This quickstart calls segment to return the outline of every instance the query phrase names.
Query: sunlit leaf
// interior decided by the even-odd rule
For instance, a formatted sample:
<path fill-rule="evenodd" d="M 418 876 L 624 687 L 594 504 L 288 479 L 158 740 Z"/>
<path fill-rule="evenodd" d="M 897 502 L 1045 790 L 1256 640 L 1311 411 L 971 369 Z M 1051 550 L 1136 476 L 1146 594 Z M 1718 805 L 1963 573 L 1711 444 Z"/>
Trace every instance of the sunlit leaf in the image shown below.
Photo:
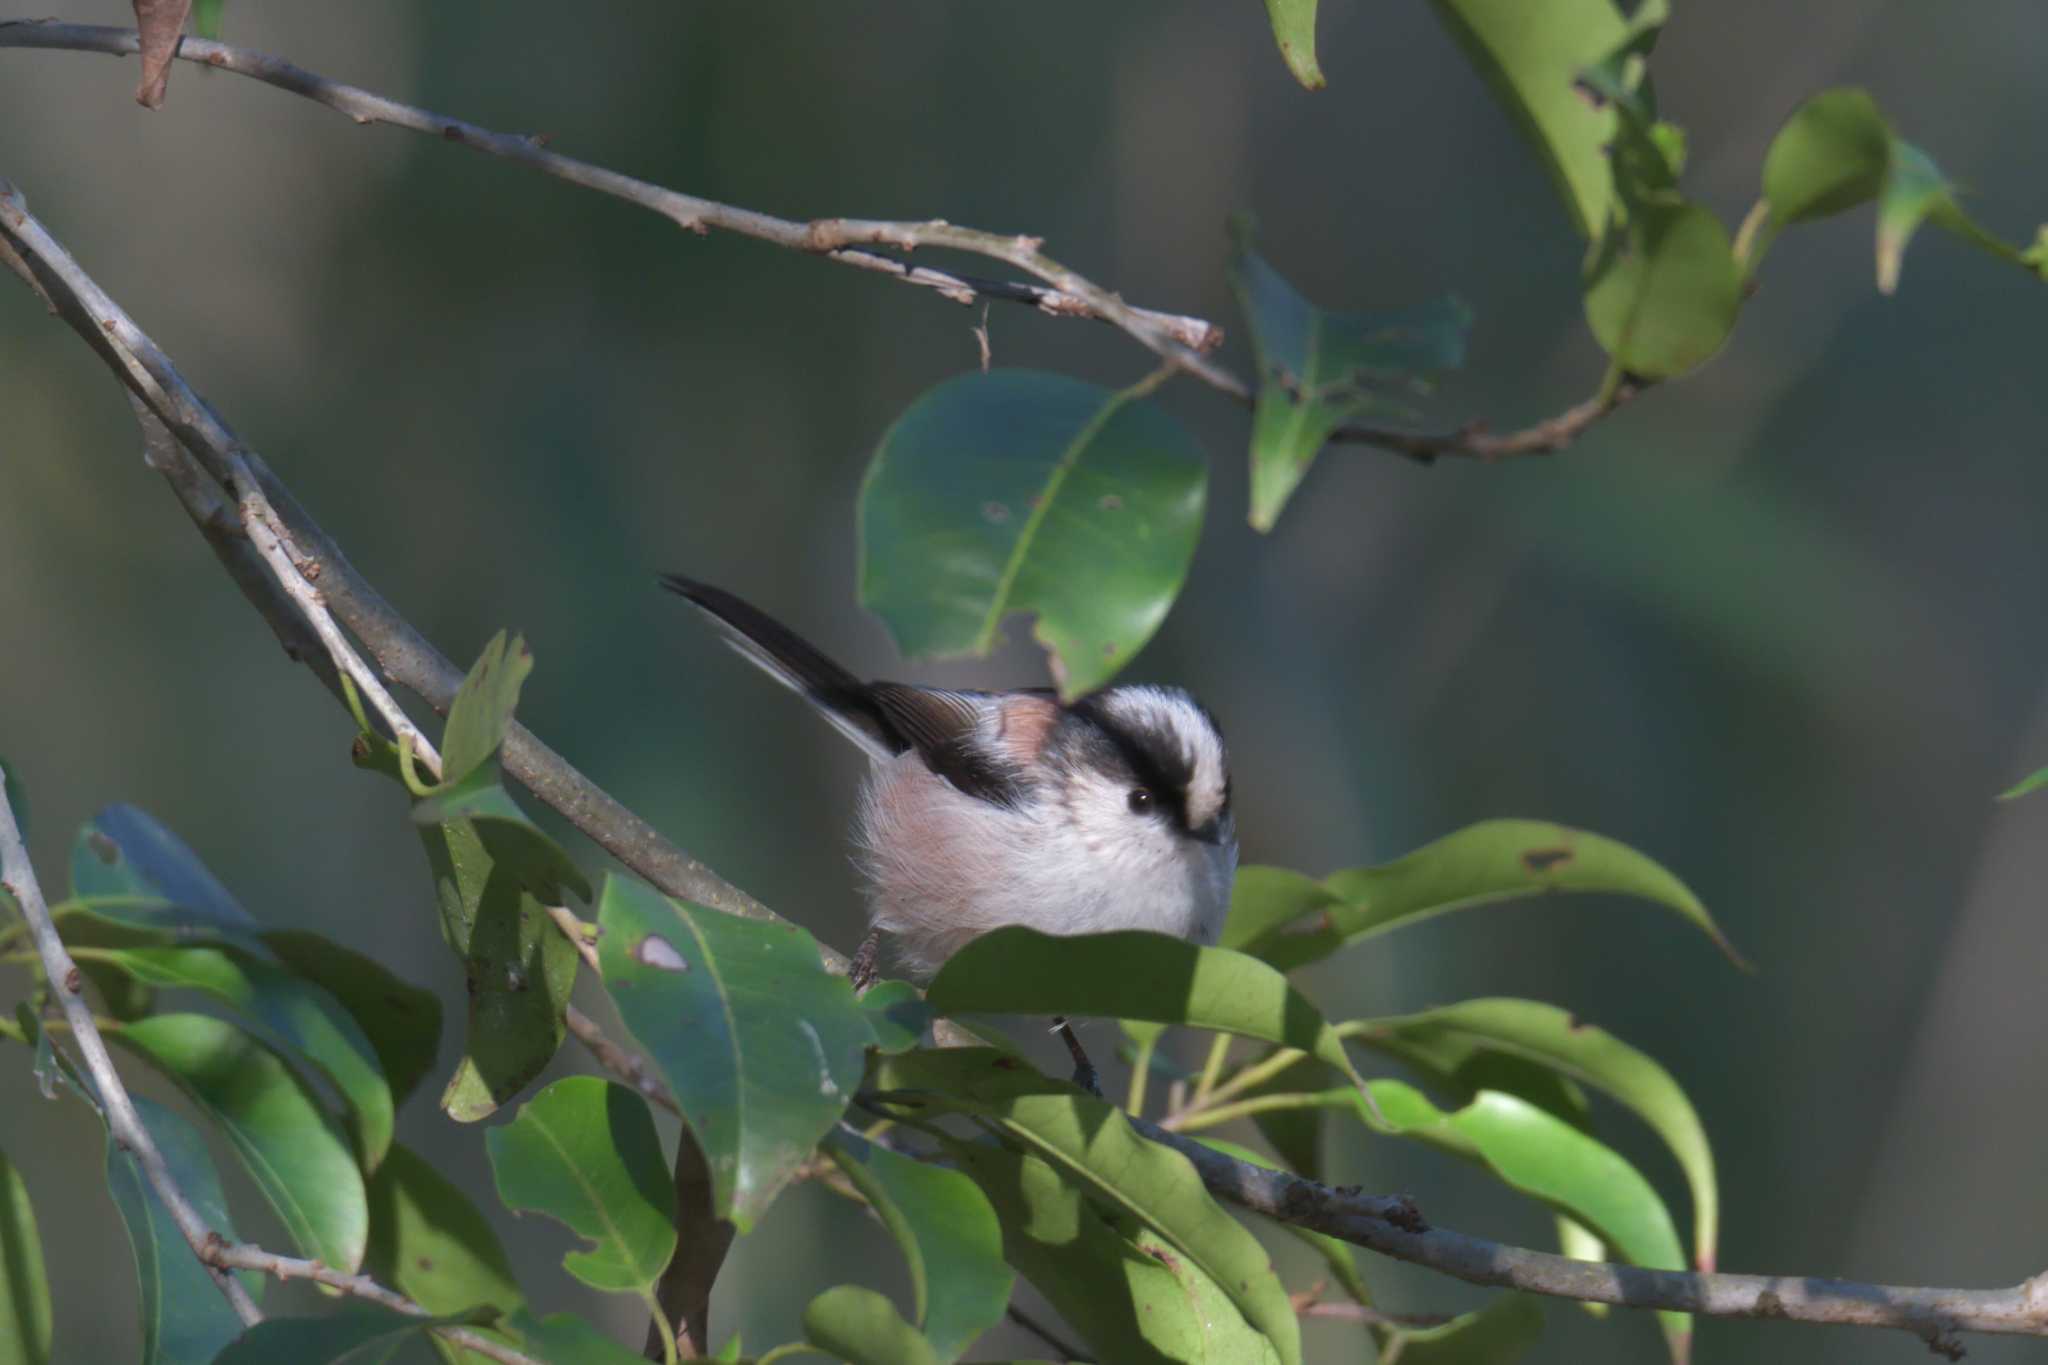
<path fill-rule="evenodd" d="M 1580 233 L 1591 240 L 1600 236 L 1608 221 L 1614 190 L 1607 150 L 1614 138 L 1616 116 L 1611 106 L 1588 101 L 1576 87 L 1582 73 L 1612 53 L 1630 35 L 1621 13 L 1612 0 L 1433 0 L 1438 15 L 1515 122 L 1542 157 Z"/>
<path fill-rule="evenodd" d="M 1271 866 L 1253 865 L 1241 867 L 1236 874 L 1228 916 L 1219 940 L 1222 948 L 1250 950 L 1272 933 L 1309 915 L 1342 907 L 1346 902 L 1321 883 L 1295 871 Z"/>
<path fill-rule="evenodd" d="M 1398 1359 L 1406 1365 L 1510 1365 L 1523 1359 L 1540 1338 L 1543 1322 L 1541 1310 L 1532 1296 L 1506 1293 L 1493 1299 L 1479 1312 L 1463 1314 L 1435 1328 L 1399 1330 L 1392 1340 L 1399 1342 Z"/>
<path fill-rule="evenodd" d="M 2048 766 L 2033 773 L 1999 795 L 1999 800 L 2010 800 L 2027 795 L 2048 785 Z"/>
<path fill-rule="evenodd" d="M 1055 374 L 1013 369 L 960 376 L 923 395 L 885 434 L 868 469 L 859 499 L 860 602 L 882 618 L 902 651 L 913 657 L 986 655 L 998 641 L 1000 624 L 1011 612 L 1035 612 L 1034 636 L 1047 650 L 1061 693 L 1071 698 L 1111 679 L 1158 628 L 1181 587 L 1200 531 L 1206 488 L 1206 464 L 1200 448 L 1178 423 L 1131 390 L 1112 391 Z"/>
<path fill-rule="evenodd" d="M 1136 1136 L 1118 1109 L 1035 1072 L 1004 1053 L 986 1047 L 916 1051 L 879 1060 L 875 1073 L 878 1090 L 913 1092 L 928 1110 L 967 1112 L 1024 1150 L 1051 1164 L 1100 1205 L 1144 1225 L 1220 1287 L 1248 1323 L 1270 1340 L 1282 1365 L 1300 1362 L 1299 1328 L 1294 1309 L 1258 1240 L 1214 1202 L 1192 1165 L 1181 1154 Z"/>
<path fill-rule="evenodd" d="M 806 1308 L 802 1317 L 806 1341 L 849 1365 L 939 1365 L 940 1357 L 917 1329 L 904 1320 L 887 1297 L 865 1287 L 842 1285 L 821 1293 Z"/>
<path fill-rule="evenodd" d="M 1384 395 L 1410 390 L 1436 374 L 1461 366 L 1472 315 L 1452 296 L 1396 313 L 1329 313 L 1314 306 L 1254 250 L 1251 224 L 1241 218 L 1234 225 L 1235 246 L 1230 264 L 1231 283 L 1250 326 L 1260 385 L 1253 421 L 1251 525 L 1268 531 L 1330 435 L 1343 424 L 1377 411 L 1400 412 Z"/>
<path fill-rule="evenodd" d="M 1289 69 L 1301 85 L 1312 90 L 1324 88 L 1325 80 L 1316 58 L 1316 34 L 1317 0 L 1266 0 L 1269 19 L 1277 46 Z"/>
<path fill-rule="evenodd" d="M 599 900 L 601 974 L 625 1025 L 658 1068 L 708 1158 L 717 1210 L 747 1232 L 843 1112 L 862 1076 L 864 1051 L 874 1036 L 844 977 L 825 971 L 815 940 L 795 925 L 749 920 L 669 899 L 631 879 L 608 877 Z"/>
<path fill-rule="evenodd" d="M 514 1211 L 535 1210 L 561 1221 L 594 1245 L 565 1255 L 564 1267 L 595 1289 L 644 1293 L 664 1269 L 674 1249 L 673 1184 L 646 1102 L 635 1092 L 595 1076 L 576 1076 L 557 1081 L 520 1107 L 513 1121 L 487 1130 L 485 1138 L 500 1197 Z"/>
<path fill-rule="evenodd" d="M 442 1018 L 440 999 L 432 992 L 404 981 L 375 960 L 313 932 L 282 930 L 264 932 L 262 942 L 295 974 L 319 986 L 341 1002 L 369 1040 L 383 1070 L 395 1104 L 401 1104 L 433 1067 L 438 1048 Z"/>
<path fill-rule="evenodd" d="M 50 1294 L 36 1219 L 24 1179 L 4 1153 L 0 1153 L 0 1272 L 0 1355 L 7 1365 L 47 1365 L 51 1358 L 52 1322 Z"/>
<path fill-rule="evenodd" d="M 1699 1117 L 1677 1082 L 1654 1060 L 1603 1031 L 1556 1007 L 1528 1000 L 1496 998 L 1471 1000 L 1413 1014 L 1342 1026 L 1349 1037 L 1446 1074 L 1455 1074 L 1483 1052 L 1496 1051 L 1532 1061 L 1606 1093 L 1647 1122 L 1671 1150 L 1686 1174 L 1695 1207 L 1695 1260 L 1701 1270 L 1715 1268 L 1718 1197 L 1714 1161 Z"/>
<path fill-rule="evenodd" d="M 1267 928 L 1245 944 L 1245 950 L 1284 971 L 1317 961 L 1354 942 L 1445 912 L 1546 893 L 1593 892 L 1631 895 L 1668 908 L 1703 930 L 1737 966 L 1745 966 L 1702 904 L 1673 874 L 1642 854 L 1603 836 L 1540 821 L 1506 819 L 1481 822 L 1446 836 L 1391 863 L 1333 873 L 1322 885 L 1338 899 L 1306 923 Z"/>
<path fill-rule="evenodd" d="M 393 1146 L 368 1185 L 372 1228 L 364 1267 L 378 1282 L 396 1289 L 432 1313 L 457 1313 L 482 1305 L 509 1315 L 525 1303 L 501 1244 L 487 1220 L 467 1197 L 417 1154 L 401 1144 Z M 479 1365 L 484 1357 L 437 1338 L 434 1343 L 443 1358 L 458 1365 Z"/>
<path fill-rule="evenodd" d="M 313 1316 L 270 1318 L 248 1329 L 216 1358 L 215 1365 L 272 1365 L 289 1360 L 294 1365 L 339 1365 L 343 1362 L 380 1361 L 406 1341 L 424 1336 L 437 1326 L 468 1325 L 478 1320 L 474 1314 L 424 1317 L 403 1313 L 377 1304 L 350 1299 L 335 1313 Z"/>
<path fill-rule="evenodd" d="M 1095 1205 L 1051 1162 L 995 1144 L 948 1141 L 946 1147 L 964 1173 L 973 1178 L 999 1213 L 1006 1257 L 1105 1361 L 1131 1365 L 1189 1365 L 1193 1362 L 1268 1364 L 1279 1359 L 1270 1340 L 1250 1326 L 1213 1279 L 1171 1249 L 1137 1219 Z"/>
<path fill-rule="evenodd" d="M 368 1233 L 367 1202 L 362 1178 L 349 1145 L 307 1087 L 278 1056 L 231 1022 L 193 1014 L 159 1014 L 127 1025 L 109 1036 L 169 1076 L 219 1127 L 302 1254 L 351 1274 L 360 1265 Z"/>
<path fill-rule="evenodd" d="M 938 1360 L 954 1360 L 1005 1315 L 1014 1276 L 1003 1260 L 1001 1228 L 987 1200 L 972 1181 L 959 1173 L 890 1151 L 843 1129 L 829 1137 L 826 1150 L 877 1213 L 903 1251 L 911 1275 L 916 1323 Z"/>

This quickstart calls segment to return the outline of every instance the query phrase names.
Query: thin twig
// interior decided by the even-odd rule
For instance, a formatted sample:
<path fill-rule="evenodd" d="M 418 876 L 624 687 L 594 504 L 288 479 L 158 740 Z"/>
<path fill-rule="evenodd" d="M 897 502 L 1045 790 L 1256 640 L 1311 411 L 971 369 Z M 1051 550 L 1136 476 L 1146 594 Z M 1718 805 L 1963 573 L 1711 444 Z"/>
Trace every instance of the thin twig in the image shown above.
<path fill-rule="evenodd" d="M 188 35 L 175 54 L 183 60 L 238 74 L 330 107 L 360 125 L 378 123 L 401 127 L 519 163 L 561 180 L 648 209 L 695 233 L 723 230 L 897 278 L 963 304 L 992 300 L 1021 303 L 1052 315 L 1090 318 L 1109 323 L 1218 391 L 1248 406 L 1256 402 L 1255 386 L 1210 358 L 1224 331 L 1207 320 L 1138 307 L 1044 255 L 1040 237 L 963 228 L 940 220 L 898 221 L 834 218 L 795 221 L 686 194 L 551 151 L 542 137 L 498 132 L 318 75 L 279 57 Z M 1406 432 L 1353 424 L 1332 433 L 1332 441 L 1371 445 L 1425 464 L 1445 456 L 1491 461 L 1557 451 L 1640 391 L 1640 386 L 1624 383 L 1559 415 L 1499 436 L 1478 422 L 1439 434 Z M 135 30 L 36 19 L 0 21 L 0 46 L 129 55 L 139 48 Z M 994 259 L 1035 277 L 1039 283 L 993 280 L 911 263 L 871 248 L 952 250 Z"/>
<path fill-rule="evenodd" d="M 434 1316 L 426 1309 L 406 1296 L 386 1288 L 367 1275 L 353 1275 L 335 1270 L 318 1261 L 284 1256 L 247 1243 L 231 1243 L 217 1236 L 199 1251 L 201 1261 L 218 1272 L 234 1269 L 255 1271 L 282 1281 L 305 1279 L 412 1317 Z M 506 1365 L 547 1365 L 542 1361 L 504 1343 L 459 1326 L 438 1326 L 428 1329 L 449 1342 Z"/>
<path fill-rule="evenodd" d="M 645 1059 L 610 1039 L 596 1022 L 570 1004 L 565 1007 L 565 1022 L 568 1029 L 604 1068 L 631 1086 L 650 1101 L 681 1117 L 681 1111 L 666 1087 L 651 1071 Z"/>
<path fill-rule="evenodd" d="M 195 1253 L 203 1260 L 205 1249 L 219 1238 L 179 1188 L 151 1134 L 143 1124 L 110 1057 L 92 1013 L 83 997 L 84 978 L 59 936 L 36 877 L 16 817 L 0 783 L 0 888 L 10 893 L 26 921 L 53 996 L 57 999 L 93 1082 L 114 1143 L 136 1160 L 151 1188 Z M 213 1269 L 212 1279 L 245 1325 L 259 1322 L 263 1317 L 244 1287 L 229 1274 Z"/>
<path fill-rule="evenodd" d="M 1085 1350 L 1066 1341 L 1050 1326 L 1013 1302 L 1006 1307 L 1006 1317 L 1031 1334 L 1053 1351 L 1065 1362 L 1088 1362 L 1094 1359 Z"/>

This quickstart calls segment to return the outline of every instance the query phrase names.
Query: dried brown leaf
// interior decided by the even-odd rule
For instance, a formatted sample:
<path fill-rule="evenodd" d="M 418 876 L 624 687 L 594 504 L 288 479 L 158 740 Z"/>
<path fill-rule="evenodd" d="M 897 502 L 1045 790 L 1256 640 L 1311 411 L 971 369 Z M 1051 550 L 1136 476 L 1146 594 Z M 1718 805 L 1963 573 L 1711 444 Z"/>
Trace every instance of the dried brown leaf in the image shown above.
<path fill-rule="evenodd" d="M 139 104 L 152 109 L 160 107 L 165 99 L 170 70 L 193 0 L 133 0 L 142 64 L 142 76 L 135 95 Z"/>

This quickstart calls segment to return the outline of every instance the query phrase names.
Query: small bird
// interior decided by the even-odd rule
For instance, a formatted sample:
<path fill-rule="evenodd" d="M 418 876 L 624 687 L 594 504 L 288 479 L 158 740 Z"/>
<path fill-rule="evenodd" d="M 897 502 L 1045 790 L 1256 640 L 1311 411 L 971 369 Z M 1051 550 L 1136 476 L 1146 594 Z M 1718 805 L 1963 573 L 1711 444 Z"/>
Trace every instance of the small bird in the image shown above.
<path fill-rule="evenodd" d="M 704 611 L 736 651 L 801 696 L 873 760 L 859 800 L 854 835 L 872 925 L 854 960 L 852 983 L 861 990 L 872 980 L 881 933 L 888 934 L 907 975 L 923 980 L 973 938 L 1004 925 L 1026 925 L 1054 935 L 1143 928 L 1207 944 L 1216 942 L 1228 908 L 1237 855 L 1227 751 L 1214 717 L 1185 690 L 1151 685 L 1115 685 L 1063 704 L 1049 688 L 983 692 L 861 681 L 777 621 L 722 589 L 669 573 L 660 582 Z M 1081 1072 L 1093 1073 L 1070 1030 L 1062 1032 Z"/>

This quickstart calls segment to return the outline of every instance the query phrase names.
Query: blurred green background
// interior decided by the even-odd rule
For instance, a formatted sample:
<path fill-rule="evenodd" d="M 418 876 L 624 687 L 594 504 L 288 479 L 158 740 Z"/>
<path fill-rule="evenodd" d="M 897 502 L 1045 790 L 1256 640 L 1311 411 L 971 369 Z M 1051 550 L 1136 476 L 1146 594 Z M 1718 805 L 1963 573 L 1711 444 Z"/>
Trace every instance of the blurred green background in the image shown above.
<path fill-rule="evenodd" d="M 2045 292 L 1939 233 L 1913 247 L 1895 300 L 1873 290 L 1868 211 L 1784 238 L 1726 353 L 1696 377 L 1646 396 L 1557 459 L 1422 468 L 1355 447 L 1328 453 L 1271 538 L 1244 525 L 1244 412 L 1185 381 L 1161 396 L 1214 455 L 1210 518 L 1185 596 L 1130 676 L 1181 681 L 1206 697 L 1232 737 L 1245 858 L 1315 871 L 1384 858 L 1485 815 L 1548 816 L 1627 839 L 1686 877 L 1762 971 L 1744 978 L 1674 918 L 1620 902 L 1552 902 L 1438 921 L 1326 963 L 1308 985 L 1333 1018 L 1508 993 L 1560 1002 L 1661 1058 L 1697 1099 L 1722 1166 L 1725 1268 L 1914 1283 L 2009 1285 L 2041 1269 L 2048 1188 L 2035 1162 L 2048 1038 L 2037 886 L 2048 865 L 2048 797 L 2000 808 L 1992 794 L 2048 758 L 2048 631 L 2041 626 Z M 0 50 L 0 170 L 425 633 L 465 663 L 500 625 L 524 629 L 539 658 L 522 713 L 537 731 L 691 851 L 843 950 L 859 936 L 844 836 L 860 760 L 652 586 L 663 568 L 732 586 L 865 672 L 971 685 L 1042 681 L 1042 660 L 1022 642 L 988 663 L 906 666 L 853 603 L 853 496 L 876 437 L 917 393 L 975 363 L 974 314 L 918 289 L 735 238 L 697 239 L 648 214 L 428 138 L 349 122 L 283 92 L 180 64 L 162 113 L 134 106 L 132 60 Z M 226 38 L 687 191 L 789 216 L 927 217 L 1045 236 L 1050 253 L 1136 302 L 1222 321 L 1240 370 L 1247 353 L 1222 272 L 1227 214 L 1255 211 L 1271 260 L 1325 306 L 1392 307 L 1455 288 L 1478 312 L 1469 368 L 1435 402 L 1436 418 L 1520 425 L 1590 394 L 1602 365 L 1577 311 L 1579 244 L 1537 163 L 1422 3 L 1325 5 L 1320 94 L 1292 85 L 1255 3 L 966 5 L 230 4 Z M 437 938 L 425 862 L 391 787 L 350 767 L 345 715 L 279 650 L 141 459 L 129 409 L 96 358 L 24 291 L 0 280 L 0 743 L 33 794 L 35 852 L 55 885 L 76 823 L 110 800 L 135 801 L 176 827 L 264 920 L 326 931 L 461 1002 L 459 973 Z M 2024 240 L 2047 209 L 2048 25 L 2033 2 L 1739 4 L 1680 6 L 1655 58 L 1663 109 L 1692 135 L 1688 187 L 1733 225 L 1754 197 L 1767 140 L 1799 99 L 1832 83 L 1863 82 L 2005 237 Z M 25 1054 L 0 1060 L 0 1144 L 29 1177 L 52 1264 L 64 1360 L 121 1360 L 135 1351 L 134 1286 L 90 1117 L 36 1097 Z M 718 1320 L 758 1348 L 789 1338 L 809 1297 L 846 1278 L 901 1285 L 885 1235 L 820 1189 L 797 1189 L 737 1251 L 721 1283 Z M 1543 1246 L 1549 1223 L 1459 1164 L 1344 1133 L 1336 1175 L 1414 1194 L 1435 1222 Z M 996 361 L 1129 383 L 1150 359 L 1109 328 L 998 306 L 989 319 Z M 1920 1362 L 1915 1339 L 1777 1325 L 1705 1323 L 1700 1360 Z M 1654 1360 L 1653 1322 L 1552 1306 L 1542 1361 Z M 596 1302 L 557 1268 L 566 1231 L 503 1219 L 537 1308 L 577 1307 L 639 1339 L 629 1307 Z M 399 1131 L 492 1206 L 479 1140 L 432 1110 L 435 1078 Z M 1467 1287 L 1373 1263 L 1392 1307 L 1435 1312 L 1478 1300 Z M 1677 1170 L 1646 1134 L 1610 1112 L 1609 1135 L 1678 1201 Z M 1313 1360 L 1363 1359 L 1356 1328 L 1311 1324 Z M 245 1182 L 229 1177 L 244 1232 L 282 1244 Z M 2040 1345 L 1972 1339 L 1973 1361 L 2038 1359 Z M 125 7 L 97 0 L 62 17 L 124 23 Z"/>

